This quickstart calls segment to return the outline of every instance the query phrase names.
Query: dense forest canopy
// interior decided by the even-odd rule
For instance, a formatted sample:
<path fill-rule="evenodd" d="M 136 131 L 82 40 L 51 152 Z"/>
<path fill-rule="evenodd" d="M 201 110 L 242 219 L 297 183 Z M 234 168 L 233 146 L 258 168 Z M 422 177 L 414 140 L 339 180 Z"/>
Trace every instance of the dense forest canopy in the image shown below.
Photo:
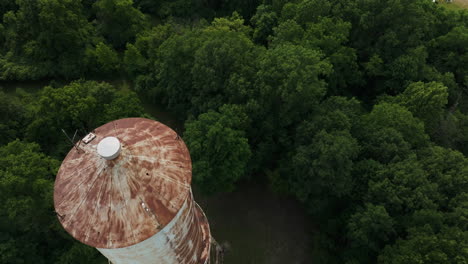
<path fill-rule="evenodd" d="M 293 0 L 234 1 L 164 0 L 3 0 L 0 4 L 0 81 L 49 80 L 50 84 L 34 94 L 20 90 L 13 94 L 0 90 L 0 263 L 99 263 L 98 252 L 75 241 L 62 230 L 53 211 L 52 196 L 54 178 L 61 160 L 70 148 L 61 130 L 82 135 L 100 125 L 117 118 L 146 115 L 139 97 L 163 105 L 185 123 L 183 137 L 192 154 L 194 183 L 206 194 L 233 191 L 239 182 L 263 179 L 274 192 L 295 197 L 302 203 L 319 229 L 311 250 L 317 263 L 467 263 L 468 256 L 468 11 L 456 7 L 456 0 L 451 5 L 424 0 Z M 132 83 L 133 89 L 121 89 L 103 80 L 124 79 Z"/>

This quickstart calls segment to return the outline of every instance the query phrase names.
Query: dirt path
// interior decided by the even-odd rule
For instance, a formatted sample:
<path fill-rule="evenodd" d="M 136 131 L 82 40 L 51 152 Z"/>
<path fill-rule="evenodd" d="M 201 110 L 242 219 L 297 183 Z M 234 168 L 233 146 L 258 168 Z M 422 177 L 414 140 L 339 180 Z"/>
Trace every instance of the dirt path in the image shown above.
<path fill-rule="evenodd" d="M 468 0 L 453 0 L 453 3 L 463 8 L 468 8 Z"/>

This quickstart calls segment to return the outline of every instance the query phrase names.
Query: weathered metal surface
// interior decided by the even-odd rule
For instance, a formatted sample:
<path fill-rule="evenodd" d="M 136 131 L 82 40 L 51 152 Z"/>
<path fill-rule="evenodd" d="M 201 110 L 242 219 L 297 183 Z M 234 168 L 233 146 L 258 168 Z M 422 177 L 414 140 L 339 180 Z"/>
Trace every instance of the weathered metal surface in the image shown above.
<path fill-rule="evenodd" d="M 111 122 L 98 128 L 94 132 L 96 138 L 85 145 L 80 145 L 82 152 L 72 148 L 63 162 L 57 176 L 54 191 L 54 203 L 59 220 L 65 229 L 74 237 L 85 244 L 102 249 L 111 249 L 128 247 L 149 239 L 169 225 L 186 201 L 190 201 L 188 215 L 181 214 L 185 226 L 180 226 L 177 230 L 188 228 L 190 232 L 186 235 L 180 234 L 167 237 L 175 240 L 166 241 L 169 247 L 175 250 L 178 257 L 189 252 L 189 242 L 176 240 L 188 237 L 199 237 L 200 230 L 210 231 L 204 228 L 206 221 L 196 222 L 197 210 L 193 211 L 194 203 L 191 198 L 191 162 L 189 153 L 183 141 L 173 130 L 158 122 L 141 118 L 128 118 Z M 121 151 L 119 156 L 112 160 L 106 160 L 100 157 L 96 150 L 97 144 L 104 138 L 110 136 L 117 137 L 121 143 Z M 198 247 L 198 243 L 193 239 L 194 246 Z M 187 224 L 192 217 L 193 224 Z M 176 263 L 193 263 L 184 261 Z"/>
<path fill-rule="evenodd" d="M 109 249 L 98 248 L 98 250 L 110 260 L 114 264 L 147 264 L 151 263 L 166 264 L 182 263 L 185 264 L 205 264 L 209 262 L 210 240 L 210 235 L 208 223 L 206 218 L 199 206 L 193 200 L 192 195 L 190 195 L 180 210 L 171 222 L 167 225 L 159 232 L 150 238 L 135 245 L 123 248 Z"/>
<path fill-rule="evenodd" d="M 197 208 L 196 213 L 199 220 L 199 225 L 201 229 L 202 235 L 203 247 L 201 251 L 199 262 L 200 263 L 209 264 L 210 262 L 211 241 L 212 237 L 209 225 L 209 223 L 205 214 L 199 205 L 195 202 Z"/>

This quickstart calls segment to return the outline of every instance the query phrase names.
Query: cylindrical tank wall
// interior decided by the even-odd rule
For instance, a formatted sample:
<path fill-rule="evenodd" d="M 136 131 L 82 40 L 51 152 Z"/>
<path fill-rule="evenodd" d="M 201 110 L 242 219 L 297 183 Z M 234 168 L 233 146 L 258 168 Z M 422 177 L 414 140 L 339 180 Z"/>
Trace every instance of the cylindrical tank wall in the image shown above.
<path fill-rule="evenodd" d="M 137 244 L 127 247 L 110 249 L 96 248 L 114 264 L 180 264 L 207 264 L 209 260 L 210 240 L 210 236 L 207 221 L 205 216 L 199 207 L 194 201 L 192 195 L 190 194 L 177 214 L 161 231 L 149 238 Z"/>
<path fill-rule="evenodd" d="M 113 121 L 97 128 L 93 132 L 91 139 L 79 146 L 80 151 L 72 149 L 64 160 L 57 175 L 54 187 L 54 204 L 58 219 L 67 232 L 83 243 L 96 248 L 115 264 L 208 264 L 211 239 L 208 221 L 202 210 L 194 201 L 190 186 L 192 175 L 192 167 L 189 152 L 185 144 L 175 131 L 157 121 L 141 118 L 125 118 Z M 121 146 L 119 148 L 111 148 L 111 153 L 99 151 L 99 144 L 111 136 L 119 142 L 109 147 Z"/>

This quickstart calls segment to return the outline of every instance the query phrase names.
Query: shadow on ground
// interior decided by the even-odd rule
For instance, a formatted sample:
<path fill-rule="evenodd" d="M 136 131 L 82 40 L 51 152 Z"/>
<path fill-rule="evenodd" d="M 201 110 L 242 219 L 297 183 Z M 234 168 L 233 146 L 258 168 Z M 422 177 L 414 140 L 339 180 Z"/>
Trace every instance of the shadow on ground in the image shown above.
<path fill-rule="evenodd" d="M 230 249 L 225 258 L 224 264 L 281 264 L 285 263 L 292 264 L 312 263 L 310 256 L 311 248 L 311 233 L 313 229 L 310 220 L 297 200 L 277 196 L 260 185 L 250 185 L 244 184 L 236 192 L 209 197 L 204 197 L 195 193 L 195 198 L 205 212 L 209 221 L 212 234 L 220 244 L 227 243 Z"/>

